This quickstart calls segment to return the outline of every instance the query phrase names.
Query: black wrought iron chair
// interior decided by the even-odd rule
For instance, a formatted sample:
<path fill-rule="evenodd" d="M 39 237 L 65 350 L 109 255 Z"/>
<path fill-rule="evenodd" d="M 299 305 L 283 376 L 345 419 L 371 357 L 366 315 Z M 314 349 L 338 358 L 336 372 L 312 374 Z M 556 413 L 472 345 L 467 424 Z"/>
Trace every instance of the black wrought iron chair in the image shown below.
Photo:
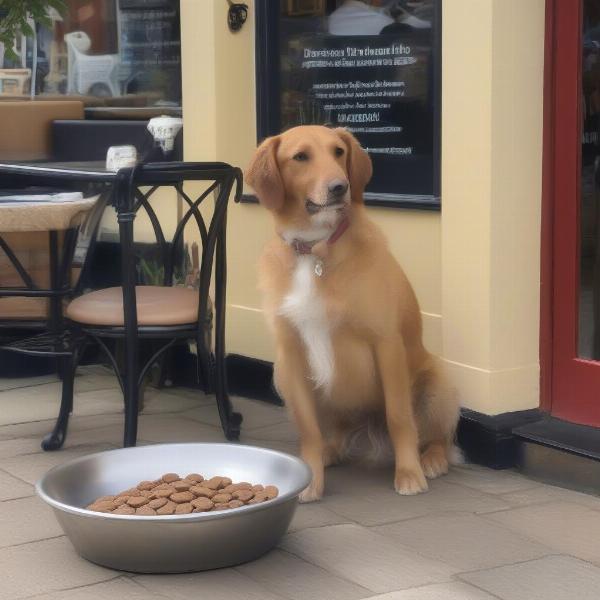
<path fill-rule="evenodd" d="M 76 368 L 86 345 L 95 342 L 105 353 L 117 376 L 124 396 L 125 410 L 124 446 L 136 445 L 140 387 L 148 371 L 157 360 L 178 342 L 192 339 L 196 341 L 199 371 L 206 391 L 214 391 L 224 434 L 230 440 L 239 438 L 242 416 L 232 411 L 227 388 L 225 364 L 226 228 L 226 218 L 228 202 L 232 192 L 238 202 L 242 191 L 242 176 L 240 170 L 223 163 L 150 163 L 120 170 L 113 178 L 113 200 L 119 225 L 121 252 L 122 286 L 89 292 L 74 299 L 67 308 L 65 314 L 71 337 L 70 353 L 63 375 L 63 387 L 59 414 L 53 431 L 44 438 L 41 446 L 46 450 L 56 450 L 62 446 L 66 437 L 69 417 L 73 407 L 73 387 Z M 163 286 L 139 286 L 137 274 L 134 241 L 134 221 L 141 208 L 146 212 L 153 227 L 164 269 Z M 182 250 L 184 228 L 192 220 L 197 227 L 202 244 L 199 291 L 172 285 L 177 254 Z M 149 201 L 158 188 L 173 187 L 187 209 L 178 224 L 172 239 L 167 241 L 159 220 Z M 207 345 L 209 290 L 214 264 L 215 269 L 214 350 Z M 161 346 L 143 365 L 139 359 L 139 340 L 160 340 Z M 204 181 L 208 187 L 194 200 L 184 190 L 185 181 Z M 108 343 L 109 339 L 121 340 L 124 347 L 124 365 L 120 367 Z M 207 227 L 199 206 L 214 195 L 214 209 L 212 219 Z"/>

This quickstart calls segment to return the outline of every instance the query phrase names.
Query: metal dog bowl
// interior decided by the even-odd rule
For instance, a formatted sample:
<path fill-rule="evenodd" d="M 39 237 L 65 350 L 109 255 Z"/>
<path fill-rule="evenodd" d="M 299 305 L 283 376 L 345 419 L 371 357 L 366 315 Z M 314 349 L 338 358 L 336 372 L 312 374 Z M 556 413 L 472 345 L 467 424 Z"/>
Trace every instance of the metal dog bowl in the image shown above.
<path fill-rule="evenodd" d="M 92 562 L 115 569 L 144 573 L 172 573 L 197 571 L 230 566 L 256 559 L 274 546 L 286 532 L 296 508 L 299 494 L 310 483 L 311 473 L 307 465 L 298 458 L 273 450 L 234 444 L 198 443 L 194 444 L 165 444 L 106 451 L 79 458 L 50 470 L 36 485 L 37 494 L 52 507 L 59 522 L 79 554 Z M 176 472 L 182 476 L 196 472 L 208 477 L 216 475 L 227 476 L 233 480 L 276 485 L 280 494 L 275 500 L 225 511 L 164 516 L 134 516 L 92 512 L 83 508 L 100 496 L 111 495 L 136 485 L 143 480 L 153 480 L 168 472 Z"/>

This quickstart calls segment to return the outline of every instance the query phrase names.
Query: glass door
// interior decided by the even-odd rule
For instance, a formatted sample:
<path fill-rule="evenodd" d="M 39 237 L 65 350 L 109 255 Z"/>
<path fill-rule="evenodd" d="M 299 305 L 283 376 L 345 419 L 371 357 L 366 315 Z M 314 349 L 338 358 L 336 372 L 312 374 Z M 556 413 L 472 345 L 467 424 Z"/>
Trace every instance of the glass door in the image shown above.
<path fill-rule="evenodd" d="M 549 171 L 549 192 L 553 197 L 552 245 L 553 249 L 553 274 L 551 413 L 561 419 L 600 427 L 600 137 L 600 0 L 578 0 L 574 2 L 559 1 L 548 4 L 553 7 L 552 57 L 553 61 L 551 91 L 552 118 L 549 124 L 552 132 L 551 159 L 545 164 Z"/>

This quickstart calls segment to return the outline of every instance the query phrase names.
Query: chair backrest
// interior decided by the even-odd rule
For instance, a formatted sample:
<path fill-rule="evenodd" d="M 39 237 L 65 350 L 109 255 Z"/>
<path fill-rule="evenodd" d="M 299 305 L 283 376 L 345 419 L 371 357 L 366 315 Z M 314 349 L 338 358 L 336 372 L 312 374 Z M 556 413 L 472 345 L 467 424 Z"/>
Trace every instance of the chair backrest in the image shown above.
<path fill-rule="evenodd" d="M 214 264 L 218 278 L 226 271 L 225 244 L 226 215 L 229 198 L 233 194 L 235 201 L 239 201 L 242 191 L 242 175 L 240 170 L 224 163 L 150 163 L 136 167 L 116 183 L 116 188 L 127 201 L 127 206 L 120 208 L 120 219 L 133 220 L 128 216 L 137 213 L 143 208 L 149 218 L 153 228 L 158 248 L 158 260 L 153 273 L 159 273 L 163 285 L 172 286 L 177 264 L 182 255 L 185 227 L 191 219 L 195 223 L 201 242 L 201 254 L 199 280 L 199 301 L 198 324 L 202 329 L 207 312 L 208 290 Z M 156 190 L 164 187 L 173 187 L 185 207 L 171 240 L 166 239 L 160 222 L 149 201 Z M 139 278 L 139 267 L 136 272 L 133 248 L 129 247 L 133 239 L 132 232 L 125 237 L 121 236 L 122 270 L 125 316 L 131 310 L 135 315 L 136 309 L 133 299 L 135 280 Z M 206 182 L 206 187 L 199 195 L 190 196 L 184 189 L 183 183 L 193 181 Z M 208 198 L 214 198 L 214 211 L 208 224 L 199 209 Z M 217 297 L 217 305 L 223 300 Z"/>

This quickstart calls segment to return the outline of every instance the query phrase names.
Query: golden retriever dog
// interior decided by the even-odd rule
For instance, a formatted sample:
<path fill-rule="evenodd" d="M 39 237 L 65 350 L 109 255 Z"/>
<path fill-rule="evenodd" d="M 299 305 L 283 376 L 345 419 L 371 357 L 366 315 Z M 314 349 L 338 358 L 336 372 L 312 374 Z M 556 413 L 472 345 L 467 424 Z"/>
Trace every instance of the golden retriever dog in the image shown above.
<path fill-rule="evenodd" d="M 265 249 L 259 267 L 266 314 L 275 336 L 274 382 L 298 429 L 302 456 L 312 469 L 313 480 L 300 499 L 306 502 L 320 499 L 324 492 L 324 468 L 345 458 L 356 431 L 370 429 L 368 437 L 373 440 L 372 430 L 379 425 L 392 442 L 395 465 L 394 487 L 400 495 L 413 495 L 428 490 L 427 479 L 445 474 L 454 451 L 454 438 L 458 415 L 456 395 L 444 379 L 437 360 L 423 346 L 421 317 L 418 302 L 409 281 L 388 248 L 381 230 L 367 217 L 362 194 L 372 175 L 372 162 L 350 131 L 319 126 L 299 126 L 261 142 L 245 175 L 263 205 L 273 214 L 276 236 Z"/>

